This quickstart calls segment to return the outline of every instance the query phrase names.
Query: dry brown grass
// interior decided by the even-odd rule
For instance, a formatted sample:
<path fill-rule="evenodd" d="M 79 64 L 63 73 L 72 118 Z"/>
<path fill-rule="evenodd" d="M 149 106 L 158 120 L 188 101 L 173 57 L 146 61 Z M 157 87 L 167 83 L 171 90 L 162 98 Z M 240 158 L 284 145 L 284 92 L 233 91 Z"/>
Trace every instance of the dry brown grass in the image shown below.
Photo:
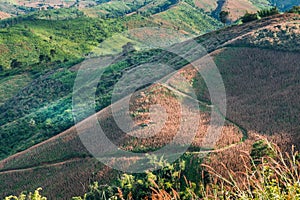
<path fill-rule="evenodd" d="M 107 184 L 115 178 L 116 172 L 114 172 L 110 169 L 100 164 L 97 160 L 89 158 L 82 159 L 76 159 L 66 162 L 59 163 L 52 165 L 48 165 L 30 169 L 0 173 L 0 197 L 8 196 L 8 195 L 21 193 L 23 191 L 32 191 L 34 188 L 43 187 L 43 195 L 47 196 L 48 199 L 70 199 L 74 196 L 82 195 L 83 193 L 87 192 L 91 181 L 100 181 L 100 184 Z"/>
<path fill-rule="evenodd" d="M 10 14 L 0 11 L 0 20 L 3 19 L 9 18 L 10 16 Z"/>
<path fill-rule="evenodd" d="M 276 15 L 264 18 L 251 22 L 247 23 L 237 26 L 229 27 L 213 32 L 203 35 L 196 39 L 208 52 L 212 52 L 226 45 L 230 44 L 239 39 L 244 37 L 244 36 L 252 33 L 265 27 L 267 27 L 279 25 L 288 21 L 288 22 L 292 22 L 300 20 L 300 16 L 296 14 L 283 14 L 281 15 Z M 286 39 L 290 39 L 290 37 L 286 37 L 288 38 L 282 38 L 282 40 Z"/>
<path fill-rule="evenodd" d="M 204 10 L 206 12 L 210 12 L 214 11 L 217 7 L 217 0 L 195 0 L 194 2 L 197 7 Z"/>
<path fill-rule="evenodd" d="M 162 86 L 158 85 L 154 85 L 147 89 L 139 92 L 133 96 L 131 105 L 132 103 L 130 114 L 134 116 L 135 124 L 133 128 L 135 130 L 129 134 L 148 136 L 156 133 L 154 136 L 143 139 L 139 138 L 133 138 L 125 134 L 117 128 L 117 126 L 111 118 L 111 117 L 107 120 L 99 120 L 103 122 L 101 125 L 106 133 L 113 133 L 113 135 L 107 135 L 110 139 L 127 150 L 154 148 L 160 148 L 170 143 L 178 132 L 180 127 L 180 120 L 185 118 L 181 114 L 182 104 L 178 95 L 176 98 L 177 94 Z M 232 124 L 227 122 L 222 131 L 221 137 L 217 139 L 217 143 L 216 148 L 220 148 L 240 142 L 242 138 L 242 134 L 240 130 Z M 203 112 L 199 110 L 199 117 L 195 120 L 199 120 L 199 126 L 194 139 L 192 145 L 196 147 L 201 147 L 205 146 L 204 137 L 205 139 L 207 131 L 210 124 L 210 112 Z M 194 129 L 195 124 L 198 124 L 194 120 L 187 118 L 185 128 L 186 133 L 180 133 L 183 135 L 176 143 L 183 146 L 190 139 L 183 136 L 190 137 L 189 131 Z M 157 119 L 161 120 L 161 113 L 157 111 L 159 116 L 155 117 L 155 112 L 150 114 L 150 109 L 151 105 L 160 105 L 165 111 L 166 117 L 165 121 L 153 121 L 153 119 Z M 154 118 L 150 118 L 151 114 Z M 157 130 L 157 124 L 159 128 Z M 110 114 L 105 115 L 110 116 Z"/>
<path fill-rule="evenodd" d="M 300 139 L 298 134 L 300 130 L 298 116 L 300 109 L 300 105 L 298 99 L 300 89 L 299 86 L 299 76 L 295 76 L 299 73 L 299 53 L 284 52 L 274 50 L 251 48 L 225 48 L 212 53 L 218 67 L 223 77 L 227 93 L 228 106 L 227 111 L 227 117 L 231 120 L 240 125 L 248 131 L 249 137 L 245 142 L 219 152 L 211 154 L 206 162 L 217 172 L 224 177 L 228 177 L 228 173 L 224 170 L 224 166 L 234 172 L 240 172 L 244 170 L 244 162 L 248 159 L 237 156 L 242 153 L 250 152 L 254 142 L 261 138 L 257 136 L 262 134 L 272 142 L 278 145 L 283 152 L 290 152 L 291 145 L 296 145 L 297 150 L 299 148 L 298 144 Z M 196 70 L 189 66 L 180 71 L 189 81 L 195 78 L 199 78 Z M 201 92 L 202 98 L 210 99 L 207 91 Z M 230 135 L 224 135 L 223 141 L 230 138 Z M 221 160 L 223 164 L 218 163 Z"/>
<path fill-rule="evenodd" d="M 73 0 L 69 1 L 53 0 L 42 0 L 44 1 L 40 0 L 35 1 L 27 0 L 20 0 L 16 1 L 18 4 L 23 6 L 37 8 L 41 6 L 38 4 L 44 4 L 52 6 L 63 5 L 64 7 L 68 7 L 72 5 L 77 1 Z"/>
<path fill-rule="evenodd" d="M 249 164 L 250 160 L 245 158 L 239 155 L 249 155 L 251 151 L 252 147 L 253 144 L 262 138 L 253 133 L 250 133 L 249 138 L 243 143 L 237 145 L 227 150 L 220 152 L 210 154 L 208 158 L 204 161 L 204 164 L 209 166 L 212 168 L 219 174 L 223 177 L 229 178 L 228 173 L 224 168 L 225 167 L 236 173 L 244 171 L 244 166 L 245 162 Z"/>
<path fill-rule="evenodd" d="M 223 5 L 223 10 L 229 10 L 230 14 L 229 19 L 230 17 L 230 20 L 234 21 L 238 19 L 246 13 L 246 12 L 253 13 L 257 12 L 259 9 L 252 4 L 251 1 L 247 0 L 226 0 L 224 6 Z"/>
<path fill-rule="evenodd" d="M 264 144 L 272 151 L 271 155 L 266 155 L 255 161 L 247 152 L 240 152 L 242 170 L 236 171 L 229 167 L 221 161 L 217 162 L 223 169 L 221 174 L 219 170 L 215 170 L 215 168 L 205 164 L 203 166 L 207 169 L 210 174 L 212 179 L 211 183 L 207 185 L 205 195 L 204 193 L 205 199 L 281 199 L 299 199 L 299 182 L 300 176 L 299 171 L 300 167 L 299 160 L 299 153 L 292 147 L 291 151 L 285 153 L 276 145 L 269 142 L 266 138 L 260 137 L 260 140 L 264 141 Z M 257 163 L 256 161 L 261 161 Z"/>
<path fill-rule="evenodd" d="M 295 75 L 300 73 L 300 69 L 299 65 L 300 59 L 299 53 L 282 52 L 273 50 L 256 49 L 246 48 L 238 48 L 234 49 L 228 49 L 216 57 L 216 62 L 221 72 L 226 87 L 228 104 L 227 117 L 240 125 L 246 129 L 257 133 L 270 135 L 284 133 L 292 134 L 299 133 L 300 129 L 299 125 L 298 116 L 300 109 L 300 104 L 298 98 L 300 89 L 299 82 L 299 76 Z"/>
<path fill-rule="evenodd" d="M 70 196 L 82 195 L 85 191 L 80 183 L 87 186 L 90 179 L 94 178 L 93 174 L 103 178 L 104 182 L 108 184 L 111 171 L 109 168 L 100 167 L 95 160 L 89 158 L 89 154 L 81 142 L 74 127 L 57 136 L 35 146 L 25 151 L 10 157 L 0 162 L 0 180 L 5 180 L 5 185 L 0 190 L 5 192 L 7 196 L 10 192 L 17 193 L 23 190 L 33 190 L 34 188 L 41 187 L 46 188 L 45 193 L 49 198 L 56 194 Z M 136 127 L 141 127 L 141 124 L 147 125 L 139 131 L 144 134 L 148 132 L 152 134 L 153 129 L 151 129 L 152 123 L 149 118 L 150 115 L 149 110 L 149 106 L 159 104 L 166 110 L 167 118 L 161 129 L 155 136 L 144 139 L 140 139 L 129 136 L 119 129 L 113 118 L 111 107 L 105 109 L 97 114 L 98 120 L 107 136 L 111 141 L 127 150 L 134 150 L 136 151 L 159 148 L 169 143 L 177 133 L 181 117 L 181 103 L 170 90 L 159 85 L 153 85 L 151 87 L 138 92 L 131 98 L 131 108 L 128 114 L 132 114 L 138 111 L 134 118 Z M 216 148 L 221 148 L 241 141 L 242 135 L 238 128 L 227 122 L 223 129 L 221 137 L 218 142 Z M 201 147 L 209 124 L 209 112 L 203 112 L 199 111 L 200 119 L 199 129 L 193 144 L 194 147 Z M 123 163 L 131 163 L 137 161 L 124 158 Z M 177 144 L 184 144 L 187 139 L 183 137 Z M 88 130 L 89 123 L 85 123 L 88 119 L 82 122 Z M 194 126 L 195 122 L 191 120 L 188 126 Z M 63 189 L 63 185 L 69 186 Z M 119 161 L 119 157 L 114 161 Z"/>
<path fill-rule="evenodd" d="M 300 20 L 287 20 L 284 22 L 273 25 L 270 25 L 260 29 L 254 31 L 235 41 L 232 45 L 237 45 L 250 46 L 264 48 L 269 48 L 288 51 L 295 52 L 295 51 L 299 52 L 300 50 L 299 45 L 300 47 Z"/>
<path fill-rule="evenodd" d="M 299 125 L 297 115 L 299 111 L 299 68 L 299 54 L 272 50 L 241 48 L 229 48 L 217 52 L 213 55 L 223 76 L 228 97 L 228 118 L 253 133 L 246 142 L 220 152 L 210 155 L 210 164 L 219 173 L 225 170 L 215 161 L 222 160 L 225 166 L 235 172 L 242 171 L 244 161 L 238 156 L 241 151 L 249 152 L 253 143 L 256 139 L 255 134 L 262 133 L 273 134 L 270 139 L 279 143 L 280 147 L 289 148 L 291 144 L 299 143 Z M 0 162 L 0 170 L 5 171 L 0 173 L 1 190 L 7 195 L 12 191 L 15 193 L 25 189 L 32 190 L 41 186 L 53 194 L 62 194 L 71 196 L 80 195 L 95 172 L 100 177 L 110 177 L 110 168 L 94 167 L 98 164 L 90 159 L 87 151 L 81 143 L 74 127 L 51 139 Z M 145 125 L 144 131 L 153 125 L 149 118 L 150 114 L 148 110 L 150 105 L 159 104 L 163 106 L 168 116 L 164 127 L 155 136 L 145 139 L 138 139 L 130 137 L 118 128 L 111 115 L 111 108 L 107 108 L 98 113 L 98 119 L 108 137 L 116 144 L 128 150 L 143 149 L 163 146 L 171 140 L 178 129 L 180 103 L 168 89 L 155 86 L 135 94 L 131 100 L 133 106 L 128 114 L 135 114 L 135 126 Z M 268 25 L 280 24 L 286 20 L 291 20 L 294 15 L 285 15 L 280 17 L 276 16 L 230 29 L 205 35 L 200 39 L 202 44 L 210 51 L 215 50 L 228 41 L 233 40 L 238 36 L 251 32 L 255 29 L 264 27 Z M 240 130 L 231 123 L 227 122 L 216 148 L 220 148 L 240 142 L 242 135 Z M 200 111 L 199 129 L 192 145 L 201 148 L 209 122 L 209 112 Z M 196 73 L 187 68 L 181 72 L 191 81 Z M 20 168 L 20 171 L 6 171 Z M 157 88 L 149 95 L 152 89 Z M 203 93 L 204 97 L 209 93 Z M 143 111 L 134 113 L 138 110 Z M 78 189 L 78 193 L 74 194 Z"/>
<path fill-rule="evenodd" d="M 300 130 L 298 115 L 300 111 L 300 105 L 298 98 L 300 89 L 299 84 L 299 70 L 300 54 L 295 52 L 285 52 L 273 50 L 253 48 L 226 48 L 212 54 L 223 78 L 226 89 L 228 105 L 227 110 L 227 117 L 234 122 L 240 125 L 248 131 L 260 134 L 274 135 L 273 141 L 277 140 L 283 145 L 289 147 L 293 144 L 297 144 L 299 140 L 297 134 Z M 186 75 L 192 79 L 193 75 L 196 79 L 200 79 L 192 68 L 188 67 L 184 69 Z M 209 99 L 209 95 L 207 91 L 201 92 L 201 98 Z M 203 81 L 199 81 L 199 88 L 203 87 Z"/>

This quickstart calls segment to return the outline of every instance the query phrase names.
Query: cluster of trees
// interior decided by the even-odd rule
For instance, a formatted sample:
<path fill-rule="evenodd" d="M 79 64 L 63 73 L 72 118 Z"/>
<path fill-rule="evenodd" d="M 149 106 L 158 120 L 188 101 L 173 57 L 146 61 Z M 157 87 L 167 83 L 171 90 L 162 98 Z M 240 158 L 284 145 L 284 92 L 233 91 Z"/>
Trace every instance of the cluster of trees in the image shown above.
<path fill-rule="evenodd" d="M 245 15 L 240 18 L 241 22 L 245 23 L 257 20 L 261 18 L 262 18 L 278 14 L 280 13 L 279 9 L 277 7 L 273 7 L 269 9 L 263 9 L 259 11 L 256 13 L 252 13 L 246 12 Z M 224 25 L 228 22 L 230 13 L 231 12 L 227 11 L 224 10 L 219 13 L 219 19 Z M 289 13 L 293 13 L 300 14 L 300 6 L 293 6 L 290 10 L 286 11 Z"/>
<path fill-rule="evenodd" d="M 242 18 L 241 16 L 241 21 L 244 23 L 250 22 L 258 19 L 270 16 L 275 15 L 280 13 L 278 8 L 276 7 L 274 7 L 270 9 L 265 9 L 261 10 L 256 13 L 249 13 L 247 12 Z"/>
<path fill-rule="evenodd" d="M 130 174 L 123 174 L 115 183 L 110 186 L 101 186 L 96 182 L 90 186 L 90 191 L 83 196 L 85 197 L 74 197 L 73 200 L 89 200 L 120 199 L 153 199 L 157 198 L 164 193 L 165 194 L 170 194 L 178 199 L 187 200 L 193 199 L 197 196 L 201 196 L 200 192 L 202 188 L 199 187 L 199 183 L 202 182 L 202 176 L 200 170 L 200 166 L 201 160 L 193 156 L 189 156 L 185 155 L 185 157 L 180 159 L 172 165 L 162 158 L 159 159 L 154 156 L 149 157 L 149 164 L 155 168 L 159 168 L 161 169 L 153 172 L 147 171 L 143 174 L 138 174 L 134 175 Z M 163 199 L 168 199 L 166 195 Z"/>
<path fill-rule="evenodd" d="M 245 23 L 256 20 L 262 18 L 278 14 L 280 13 L 279 9 L 276 7 L 274 7 L 270 9 L 265 9 L 261 10 L 256 13 L 249 13 L 247 12 L 242 18 L 241 16 L 241 20 L 244 24 Z M 286 12 L 291 13 L 300 14 L 300 6 L 294 6 L 288 11 Z M 222 11 L 220 14 L 220 19 L 223 20 L 222 22 L 224 23 L 226 22 L 223 22 L 225 20 L 229 13 Z"/>
<path fill-rule="evenodd" d="M 292 13 L 300 14 L 300 6 L 293 6 L 292 9 L 291 9 L 287 12 Z"/>
<path fill-rule="evenodd" d="M 245 15 L 240 18 L 240 20 L 244 23 L 250 22 L 261 18 L 274 15 L 279 14 L 279 9 L 276 7 L 275 7 L 268 9 L 264 9 L 259 11 L 256 13 L 250 13 L 246 12 Z M 221 11 L 219 14 L 219 20 L 224 24 L 226 24 L 228 22 L 228 18 L 230 14 L 230 12 L 228 11 Z"/>

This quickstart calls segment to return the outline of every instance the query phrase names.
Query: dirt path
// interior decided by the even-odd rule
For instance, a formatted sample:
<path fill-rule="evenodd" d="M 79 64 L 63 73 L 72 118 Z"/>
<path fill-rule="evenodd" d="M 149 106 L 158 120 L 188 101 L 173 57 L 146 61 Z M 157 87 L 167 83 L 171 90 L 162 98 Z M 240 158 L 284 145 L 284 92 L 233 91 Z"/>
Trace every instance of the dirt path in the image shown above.
<path fill-rule="evenodd" d="M 228 34 L 226 28 L 225 30 L 221 30 L 221 34 L 216 35 L 218 40 L 218 44 L 211 45 L 210 42 L 212 41 L 207 41 L 204 46 L 206 46 L 208 49 L 211 48 L 209 52 L 213 53 L 215 51 L 226 46 L 227 45 L 232 43 L 258 30 L 265 29 L 266 27 L 275 26 L 273 25 L 285 22 L 286 16 L 278 17 L 279 16 L 268 19 L 270 20 L 263 19 L 257 22 L 250 23 L 246 25 L 238 26 L 230 31 L 230 35 L 223 35 L 222 32 L 224 32 Z M 57 135 L 26 150 L 13 155 L 1 161 L 0 162 L 0 168 L 7 162 L 25 153 L 27 153 L 34 149 L 47 143 L 55 140 L 71 132 L 76 131 L 76 127 L 72 127 L 67 130 Z M 0 174 L 6 173 L 19 172 L 31 170 L 39 168 L 47 167 L 56 166 L 62 165 L 71 162 L 73 162 L 79 159 L 84 159 L 82 158 L 75 158 L 73 159 L 56 163 L 52 163 L 34 167 L 22 169 L 10 170 L 0 172 Z M 229 119 L 220 112 L 219 112 L 227 121 L 231 123 L 237 127 L 242 131 L 243 135 L 243 140 L 247 139 L 248 135 L 247 130 L 240 126 L 240 125 Z M 241 144 L 237 143 L 220 149 L 211 150 L 200 152 L 189 152 L 195 154 L 208 153 L 221 152 L 229 149 L 239 144 Z M 105 112 L 109 107 L 99 112 L 94 115 L 89 117 L 81 122 L 79 122 L 83 124 L 92 118 L 99 115 L 99 113 Z M 185 97 L 192 98 L 192 97 L 177 90 L 168 85 L 166 86 L 175 92 L 179 93 Z M 216 39 L 212 35 L 217 33 L 211 33 L 201 36 L 205 39 L 206 37 Z M 196 100 L 201 104 L 209 107 L 213 107 L 213 105 L 209 105 L 204 102 Z M 286 23 L 293 23 L 296 21 L 300 23 L 300 20 L 296 20 L 291 22 Z M 218 110 L 215 106 L 214 108 Z"/>
<path fill-rule="evenodd" d="M 193 100 L 200 104 L 209 108 L 215 108 L 219 115 L 225 119 L 227 121 L 231 123 L 239 129 L 243 134 L 243 141 L 247 139 L 248 138 L 248 134 L 247 130 L 240 125 L 226 117 L 221 111 L 220 113 L 220 109 L 214 105 L 210 105 L 205 102 L 201 101 L 197 99 L 195 99 L 187 94 L 183 93 L 184 92 L 179 91 L 171 86 L 166 84 L 164 84 L 165 87 L 183 96 Z M 218 151 L 217 149 L 216 151 Z"/>
<path fill-rule="evenodd" d="M 84 158 L 74 158 L 64 161 L 56 163 L 49 164 L 45 164 L 33 167 L 17 169 L 5 170 L 0 172 L 0 175 L 4 174 L 15 173 L 30 171 L 37 169 L 52 167 L 55 167 L 60 166 L 65 164 L 74 162 L 86 159 Z"/>

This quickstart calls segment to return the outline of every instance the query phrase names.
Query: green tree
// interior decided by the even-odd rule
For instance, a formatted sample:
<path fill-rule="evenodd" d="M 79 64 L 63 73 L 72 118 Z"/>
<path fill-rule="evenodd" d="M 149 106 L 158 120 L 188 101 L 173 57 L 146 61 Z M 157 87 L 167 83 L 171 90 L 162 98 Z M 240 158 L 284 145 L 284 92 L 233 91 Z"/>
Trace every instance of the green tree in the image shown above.
<path fill-rule="evenodd" d="M 192 199 L 197 192 L 197 187 L 195 183 L 187 180 L 187 178 L 183 175 L 186 170 L 188 171 L 192 169 L 186 169 L 186 161 L 182 159 L 175 163 L 171 164 L 162 158 L 160 159 L 153 156 L 149 158 L 149 163 L 155 168 L 160 168 L 162 169 L 153 172 L 147 171 L 143 174 L 132 175 L 130 174 L 123 174 L 117 181 L 113 186 L 99 186 L 98 182 L 90 186 L 90 191 L 82 197 L 84 198 L 78 197 L 73 198 L 73 200 L 89 200 L 120 199 L 130 199 L 131 196 L 134 199 L 150 199 L 154 193 L 159 191 L 167 193 L 173 196 L 177 196 L 184 200 Z M 197 182 L 201 182 L 198 179 Z"/>
<path fill-rule="evenodd" d="M 257 13 L 250 13 L 246 12 L 246 13 L 242 18 L 241 16 L 241 20 L 244 24 L 245 23 L 257 20 L 258 18 L 259 20 L 259 18 Z"/>
<path fill-rule="evenodd" d="M 293 6 L 292 9 L 291 9 L 287 12 L 290 13 L 300 14 L 300 6 Z"/>
<path fill-rule="evenodd" d="M 22 63 L 17 60 L 18 59 L 14 59 L 11 61 L 11 65 L 10 65 L 12 69 L 21 67 Z"/>
<path fill-rule="evenodd" d="M 41 63 L 46 62 L 47 63 L 51 61 L 51 58 L 47 55 L 43 55 L 42 53 L 39 57 L 40 64 Z"/>
<path fill-rule="evenodd" d="M 131 52 L 135 51 L 135 49 L 133 43 L 129 42 L 125 45 L 123 46 L 122 47 L 124 56 L 125 55 L 127 55 Z"/>
<path fill-rule="evenodd" d="M 264 9 L 257 12 L 259 13 L 257 13 L 260 18 L 261 16 L 261 18 L 274 15 L 279 14 L 279 9 L 276 7 L 274 7 L 270 9 Z"/>
<path fill-rule="evenodd" d="M 221 11 L 219 15 L 219 17 L 220 21 L 225 25 L 228 21 L 228 19 L 230 12 L 229 11 Z"/>

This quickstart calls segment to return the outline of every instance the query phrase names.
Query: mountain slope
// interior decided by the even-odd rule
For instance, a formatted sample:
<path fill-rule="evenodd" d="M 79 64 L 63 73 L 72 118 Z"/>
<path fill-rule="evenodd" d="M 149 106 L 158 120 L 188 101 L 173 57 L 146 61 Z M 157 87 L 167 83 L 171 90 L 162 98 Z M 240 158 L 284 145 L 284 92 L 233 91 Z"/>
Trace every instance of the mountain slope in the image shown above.
<path fill-rule="evenodd" d="M 0 11 L 0 20 L 3 19 L 9 18 L 10 16 L 10 14 L 3 12 Z"/>
<path fill-rule="evenodd" d="M 202 10 L 206 13 L 213 16 L 217 19 L 220 12 L 223 10 L 231 12 L 229 18 L 234 21 L 245 14 L 247 12 L 253 12 L 273 6 L 277 6 L 282 12 L 292 8 L 295 5 L 300 5 L 300 0 L 223 0 L 194 0 L 196 1 L 186 0 L 181 1 L 173 0 L 161 0 L 159 1 L 147 0 L 117 1 L 105 0 L 101 1 L 91 0 L 84 0 L 58 1 L 54 0 L 44 1 L 29 1 L 25 0 L 23 1 L 5 1 L 0 3 L 0 11 L 2 11 L 14 15 L 27 13 L 39 9 L 54 9 L 76 7 L 85 12 L 88 16 L 97 17 L 99 16 L 112 17 L 128 15 L 138 12 L 148 12 L 152 14 L 158 13 L 164 11 L 180 2 L 185 2 L 196 8 Z"/>
<path fill-rule="evenodd" d="M 122 52 L 122 47 L 129 42 L 136 44 L 143 38 L 133 37 L 123 34 L 121 38 L 116 37 L 116 41 L 108 41 L 100 47 L 100 43 L 113 35 L 128 29 L 142 28 L 147 25 L 154 28 L 176 29 L 188 38 L 197 33 L 205 33 L 220 26 L 220 23 L 204 14 L 193 9 L 185 4 L 181 4 L 153 17 L 144 17 L 136 14 L 125 17 L 113 19 L 105 19 L 83 17 L 81 12 L 74 8 L 36 12 L 26 15 L 1 21 L 0 36 L 0 60 L 1 94 L 3 98 L 0 105 L 0 130 L 1 140 L 0 157 L 3 158 L 28 148 L 65 130 L 73 125 L 71 99 L 72 88 L 77 72 L 71 66 L 81 61 L 93 50 L 95 55 L 115 55 Z M 117 81 L 118 75 L 114 73 L 115 69 L 126 70 L 130 65 L 130 58 L 116 65 L 107 75 L 107 81 L 101 82 L 103 89 L 99 95 L 97 109 L 99 110 L 109 105 L 108 95 L 112 87 L 111 83 Z M 178 26 L 177 21 L 181 18 L 187 18 L 191 15 L 190 11 L 194 12 L 193 17 L 188 23 Z M 144 62 L 137 53 L 136 62 Z M 7 91 L 4 86 L 11 84 Z M 166 15 L 167 19 L 162 18 Z"/>
<path fill-rule="evenodd" d="M 233 165 L 233 170 L 239 170 L 241 161 L 238 156 L 240 150 L 249 151 L 255 139 L 251 134 L 260 134 L 271 138 L 283 147 L 287 148 L 292 144 L 298 143 L 299 121 L 297 117 L 300 111 L 299 98 L 299 64 L 300 19 L 299 15 L 286 14 L 274 16 L 242 25 L 227 28 L 198 37 L 196 41 L 208 49 L 215 61 L 223 78 L 227 92 L 228 108 L 227 122 L 223 131 L 223 135 L 216 147 L 220 152 L 211 155 L 210 160 L 223 160 L 227 166 Z M 6 183 L 0 189 L 3 195 L 12 192 L 16 193 L 25 189 L 33 190 L 37 185 L 44 187 L 48 195 L 58 195 L 57 198 L 68 197 L 81 193 L 84 189 L 79 189 L 79 193 L 74 193 L 68 188 L 62 189 L 64 184 L 71 185 L 75 188 L 86 188 L 89 179 L 103 180 L 106 185 L 110 180 L 106 179 L 114 172 L 95 162 L 82 145 L 73 127 L 57 136 L 30 149 L 10 157 L 0 162 L 0 179 Z M 146 102 L 155 104 L 159 103 L 166 106 L 166 110 L 171 114 L 172 120 L 166 124 L 165 132 L 147 140 L 133 140 L 118 129 L 112 118 L 110 108 L 105 109 L 98 113 L 98 119 L 108 133 L 108 137 L 122 148 L 135 151 L 143 151 L 162 146 L 169 142 L 176 127 L 176 116 L 177 103 L 173 100 L 175 95 L 170 95 L 169 89 L 163 89 L 158 85 L 154 85 L 136 93 L 132 99 L 133 106 L 132 111 L 137 127 L 146 125 L 143 130 L 151 129 L 151 122 L 147 116 L 149 115 Z M 195 89 L 198 98 L 202 103 L 210 100 L 205 84 L 199 75 L 188 65 L 172 63 L 179 68 L 183 68 L 179 72 L 185 74 Z M 207 121 L 210 109 L 206 110 L 202 106 L 201 115 L 202 125 L 190 151 L 197 151 L 204 144 L 200 141 L 208 125 L 202 124 Z M 134 64 L 139 59 L 147 57 L 150 53 L 135 52 L 129 56 L 135 59 Z M 156 94 L 146 101 L 144 94 Z M 45 172 L 51 179 L 39 179 Z M 153 51 L 150 58 L 154 55 L 161 55 L 160 51 Z M 86 171 L 77 175 L 83 167 L 89 166 Z M 116 69 L 115 74 L 129 67 L 125 65 L 124 68 Z M 247 140 L 240 144 L 241 139 L 246 136 Z M 189 45 L 188 41 L 179 46 Z M 88 119 L 82 122 L 89 124 Z M 65 172 L 65 176 L 57 172 Z M 172 60 L 167 55 L 166 60 Z M 181 97 L 184 94 L 176 92 Z M 170 107 L 166 102 L 172 102 Z M 20 186 L 14 190 L 10 188 Z M 155 59 L 163 59 L 159 56 Z M 75 67 L 70 70 L 78 69 Z"/>

